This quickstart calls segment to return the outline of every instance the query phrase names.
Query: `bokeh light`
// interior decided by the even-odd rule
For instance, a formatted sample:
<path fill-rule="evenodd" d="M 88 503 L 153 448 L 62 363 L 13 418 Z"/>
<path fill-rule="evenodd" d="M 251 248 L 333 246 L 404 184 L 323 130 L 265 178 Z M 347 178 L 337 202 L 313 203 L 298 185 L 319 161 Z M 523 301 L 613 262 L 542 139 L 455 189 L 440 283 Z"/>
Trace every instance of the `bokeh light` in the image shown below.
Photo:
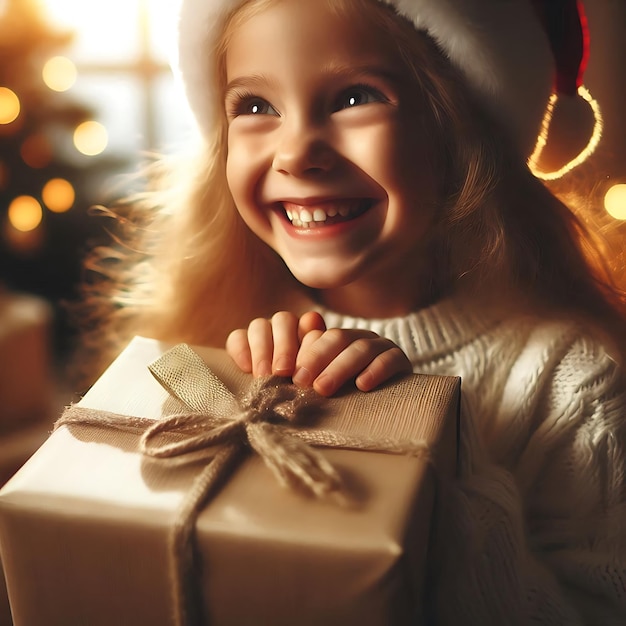
<path fill-rule="evenodd" d="M 15 198 L 10 204 L 8 210 L 8 218 L 11 225 L 17 230 L 21 232 L 28 232 L 37 228 L 41 223 L 43 216 L 43 211 L 39 202 L 33 196 L 23 195 Z"/>
<path fill-rule="evenodd" d="M 55 213 L 63 213 L 69 210 L 75 202 L 75 192 L 71 183 L 64 179 L 60 178 L 55 178 L 48 181 L 44 186 L 42 192 L 42 198 L 45 205 L 49 210 Z"/>
<path fill-rule="evenodd" d="M 46 85 L 51 89 L 58 92 L 63 92 L 68 90 L 75 84 L 77 76 L 77 69 L 74 63 L 66 57 L 62 56 L 56 56 L 49 59 L 44 65 L 42 71 L 42 77 Z"/>
<path fill-rule="evenodd" d="M 20 109 L 20 102 L 18 96 L 10 89 L 6 87 L 0 87 L 0 124 L 9 124 L 19 117 Z"/>
<path fill-rule="evenodd" d="M 607 192 L 604 199 L 604 205 L 607 212 L 614 218 L 620 220 L 626 220 L 626 184 L 614 184 Z"/>
<path fill-rule="evenodd" d="M 53 157 L 52 148 L 48 139 L 41 133 L 35 133 L 27 138 L 22 144 L 20 151 L 21 159 L 30 167 L 36 169 L 40 169 L 49 165 Z"/>
<path fill-rule="evenodd" d="M 105 127 L 101 124 L 95 121 L 82 122 L 75 130 L 74 135 L 74 144 L 78 151 L 87 156 L 94 156 L 102 153 L 106 148 L 108 141 L 108 134 Z"/>

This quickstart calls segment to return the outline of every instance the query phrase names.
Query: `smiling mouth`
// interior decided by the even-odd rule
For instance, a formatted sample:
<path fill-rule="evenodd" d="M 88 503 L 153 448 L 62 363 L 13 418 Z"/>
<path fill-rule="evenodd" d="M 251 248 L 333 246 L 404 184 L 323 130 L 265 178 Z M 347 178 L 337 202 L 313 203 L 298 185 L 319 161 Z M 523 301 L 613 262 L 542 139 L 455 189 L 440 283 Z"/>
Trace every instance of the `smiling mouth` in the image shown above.
<path fill-rule="evenodd" d="M 304 206 L 289 202 L 281 203 L 286 216 L 293 226 L 299 228 L 310 228 L 328 226 L 338 223 L 349 221 L 360 216 L 373 206 L 374 201 L 370 199 L 352 199 L 345 200 L 328 201 L 312 205 Z"/>

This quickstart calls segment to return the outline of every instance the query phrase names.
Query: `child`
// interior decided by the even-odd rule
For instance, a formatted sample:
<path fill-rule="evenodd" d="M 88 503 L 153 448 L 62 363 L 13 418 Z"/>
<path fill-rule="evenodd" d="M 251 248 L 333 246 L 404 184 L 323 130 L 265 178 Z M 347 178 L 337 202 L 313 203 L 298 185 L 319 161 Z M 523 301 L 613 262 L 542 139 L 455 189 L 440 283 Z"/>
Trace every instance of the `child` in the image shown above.
<path fill-rule="evenodd" d="M 462 464 L 458 481 L 442 487 L 442 510 L 433 548 L 430 600 L 434 621 L 444 624 L 626 624 L 626 533 L 621 522 L 626 512 L 626 397 L 623 372 L 624 298 L 578 219 L 530 173 L 525 162 L 535 143 L 553 81 L 551 50 L 538 16 L 528 0 L 250 0 L 184 0 L 181 13 L 180 70 L 205 143 L 187 187 L 175 186 L 135 207 L 141 221 L 130 221 L 141 235 L 125 265 L 104 250 L 97 268 L 114 280 L 113 289 L 91 303 L 114 302 L 119 307 L 97 340 L 143 333 L 165 340 L 224 346 L 242 369 L 257 375 L 279 373 L 328 396 L 353 379 L 364 392 L 408 370 L 463 377 Z"/>

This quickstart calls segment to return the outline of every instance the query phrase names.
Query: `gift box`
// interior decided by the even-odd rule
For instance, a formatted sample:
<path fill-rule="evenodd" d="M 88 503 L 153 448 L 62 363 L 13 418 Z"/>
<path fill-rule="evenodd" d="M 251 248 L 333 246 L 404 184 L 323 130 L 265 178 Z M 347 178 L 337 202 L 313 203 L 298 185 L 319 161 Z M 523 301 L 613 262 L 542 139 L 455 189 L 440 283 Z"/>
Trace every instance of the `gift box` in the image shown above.
<path fill-rule="evenodd" d="M 165 424 L 174 413 L 192 421 L 182 428 L 175 417 L 164 447 L 199 447 L 205 431 L 193 421 L 203 411 L 194 405 L 218 402 L 218 395 L 191 386 L 191 399 L 176 398 L 176 381 L 158 380 L 148 366 L 170 354 L 170 346 L 138 336 L 74 408 L 77 420 L 66 420 L 0 492 L 0 547 L 15 626 L 67 624 L 115 625 L 205 623 L 217 626 L 396 625 L 419 623 L 438 476 L 453 476 L 456 466 L 460 379 L 413 374 L 368 394 L 354 390 L 307 404 L 295 422 L 286 425 L 288 457 L 294 439 L 311 444 L 342 480 L 341 492 L 331 488 L 327 498 L 308 495 L 299 487 L 284 487 L 260 457 L 246 451 L 259 445 L 243 442 L 240 455 L 199 499 L 195 517 L 185 509 L 211 459 L 226 458 L 224 451 L 237 447 L 228 442 L 191 452 L 191 461 L 151 458 L 140 451 L 146 424 Z M 222 349 L 193 348 L 229 391 L 240 397 L 251 385 L 251 376 L 240 373 Z M 238 416 L 219 415 L 216 433 L 266 432 L 280 438 L 282 425 L 262 422 L 257 412 L 248 425 L 239 429 L 243 408 Z M 173 377 L 189 387 L 186 369 L 179 370 Z M 190 535 L 180 544 L 181 535 L 192 519 Z M 119 415 L 136 418 L 119 427 Z"/>

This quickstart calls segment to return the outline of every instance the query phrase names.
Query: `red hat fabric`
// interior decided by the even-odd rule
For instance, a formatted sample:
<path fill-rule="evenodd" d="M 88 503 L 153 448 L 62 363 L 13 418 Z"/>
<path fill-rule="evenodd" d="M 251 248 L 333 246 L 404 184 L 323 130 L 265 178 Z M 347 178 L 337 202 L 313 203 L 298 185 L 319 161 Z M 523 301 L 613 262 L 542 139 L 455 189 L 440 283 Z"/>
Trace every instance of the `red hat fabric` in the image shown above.
<path fill-rule="evenodd" d="M 548 36 L 553 56 L 555 60 L 555 92 L 574 97 L 583 83 L 583 76 L 588 63 L 590 39 L 587 20 L 582 2 L 578 0 L 532 0 Z"/>

